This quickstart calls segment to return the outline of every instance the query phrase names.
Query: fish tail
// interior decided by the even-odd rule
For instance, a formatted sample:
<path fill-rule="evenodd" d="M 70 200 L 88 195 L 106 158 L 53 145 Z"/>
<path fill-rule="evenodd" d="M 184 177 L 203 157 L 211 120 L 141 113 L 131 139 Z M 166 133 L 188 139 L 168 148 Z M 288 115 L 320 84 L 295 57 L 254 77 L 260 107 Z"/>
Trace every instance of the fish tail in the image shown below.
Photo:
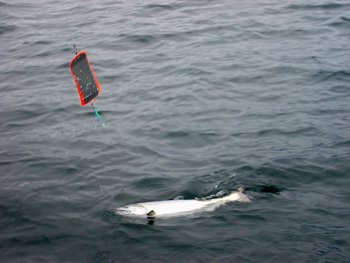
<path fill-rule="evenodd" d="M 230 194 L 229 195 L 222 198 L 223 201 L 230 201 L 247 202 L 251 202 L 251 200 L 248 195 L 247 196 L 244 192 L 244 188 L 243 187 L 239 187 L 237 192 L 234 192 Z"/>

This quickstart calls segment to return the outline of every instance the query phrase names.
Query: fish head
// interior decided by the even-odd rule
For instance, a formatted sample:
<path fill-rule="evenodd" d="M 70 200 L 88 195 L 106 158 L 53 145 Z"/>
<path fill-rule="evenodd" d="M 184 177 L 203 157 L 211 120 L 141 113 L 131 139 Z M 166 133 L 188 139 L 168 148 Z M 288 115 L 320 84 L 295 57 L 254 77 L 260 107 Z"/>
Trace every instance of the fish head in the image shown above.
<path fill-rule="evenodd" d="M 117 209 L 116 212 L 119 214 L 126 216 L 145 216 L 149 211 L 143 206 L 139 204 L 134 204 L 126 206 Z"/>

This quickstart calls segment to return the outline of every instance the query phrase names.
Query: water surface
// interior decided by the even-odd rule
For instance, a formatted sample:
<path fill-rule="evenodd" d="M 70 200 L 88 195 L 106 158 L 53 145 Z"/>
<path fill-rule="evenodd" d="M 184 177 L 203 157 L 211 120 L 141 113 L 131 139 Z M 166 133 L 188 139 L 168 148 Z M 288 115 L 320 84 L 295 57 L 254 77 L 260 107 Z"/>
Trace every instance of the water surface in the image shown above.
<path fill-rule="evenodd" d="M 346 1 L 231 1 L 227 0 L 205 1 L 52 1 L 0 0 L 0 94 L 2 98 L 0 114 L 0 255 L 3 262 L 349 262 L 350 210 L 349 180 L 350 132 L 349 122 L 350 68 L 349 60 L 350 4 Z M 133 222 L 113 213 L 116 208 L 130 203 L 177 198 L 209 198 L 230 193 L 242 184 L 249 195 L 255 199 L 249 204 L 230 204 L 200 215 L 156 222 L 151 226 L 144 222 Z M 101 93 L 95 103 L 107 127 L 102 128 L 89 106 L 81 107 L 67 64 L 73 55 L 73 43 L 88 53 L 90 61 L 101 86 Z"/>

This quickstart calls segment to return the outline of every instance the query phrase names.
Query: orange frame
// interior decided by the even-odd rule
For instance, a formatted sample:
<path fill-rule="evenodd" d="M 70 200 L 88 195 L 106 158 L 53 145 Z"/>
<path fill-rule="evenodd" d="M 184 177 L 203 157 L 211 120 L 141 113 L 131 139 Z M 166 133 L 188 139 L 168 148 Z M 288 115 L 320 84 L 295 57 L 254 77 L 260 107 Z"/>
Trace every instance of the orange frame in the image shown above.
<path fill-rule="evenodd" d="M 87 53 L 84 51 L 80 51 L 73 57 L 69 63 L 69 67 L 78 93 L 80 100 L 80 105 L 83 106 L 90 102 L 94 102 L 92 101 L 97 97 L 100 92 L 100 88 L 98 82 L 90 64 L 88 58 Z M 72 65 L 73 62 L 81 55 L 85 54 L 83 55 L 85 55 L 89 68 L 94 80 L 95 85 L 97 88 L 98 92 L 96 96 L 90 101 L 89 102 L 85 102 L 78 83 L 73 72 Z"/>

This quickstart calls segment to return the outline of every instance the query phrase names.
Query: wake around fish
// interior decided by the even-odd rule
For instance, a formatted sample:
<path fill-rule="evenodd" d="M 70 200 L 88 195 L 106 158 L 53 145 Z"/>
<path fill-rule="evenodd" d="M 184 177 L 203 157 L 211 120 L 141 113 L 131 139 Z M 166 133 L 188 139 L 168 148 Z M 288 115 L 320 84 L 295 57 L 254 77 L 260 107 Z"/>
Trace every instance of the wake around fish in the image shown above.
<path fill-rule="evenodd" d="M 116 213 L 124 216 L 133 217 L 143 217 L 149 219 L 161 218 L 168 217 L 175 217 L 196 212 L 199 212 L 203 210 L 215 209 L 219 206 L 226 204 L 230 202 L 251 202 L 251 200 L 244 192 L 244 190 L 241 186 L 237 191 L 233 192 L 228 195 L 223 197 L 206 200 L 198 200 L 194 199 L 186 200 L 170 200 L 149 202 L 145 202 L 133 204 L 128 205 L 123 207 L 117 208 Z"/>

